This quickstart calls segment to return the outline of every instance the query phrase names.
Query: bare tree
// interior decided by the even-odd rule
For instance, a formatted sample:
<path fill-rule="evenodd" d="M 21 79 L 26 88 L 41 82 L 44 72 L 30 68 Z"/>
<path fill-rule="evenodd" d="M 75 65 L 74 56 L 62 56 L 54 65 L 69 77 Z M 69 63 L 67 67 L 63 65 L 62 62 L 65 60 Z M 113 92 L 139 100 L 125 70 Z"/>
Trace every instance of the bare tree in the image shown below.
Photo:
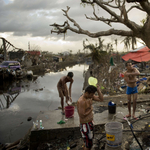
<path fill-rule="evenodd" d="M 126 0 L 106 0 L 108 1 L 100 0 L 81 0 L 82 4 L 86 4 L 90 5 L 93 9 L 93 13 L 94 17 L 89 17 L 85 14 L 86 18 L 95 21 L 101 21 L 105 23 L 110 26 L 112 26 L 112 23 L 120 23 L 126 26 L 130 30 L 123 30 L 115 29 L 113 28 L 106 31 L 104 31 L 93 33 L 82 28 L 80 26 L 73 18 L 69 17 L 68 12 L 70 8 L 70 7 L 67 6 L 67 10 L 61 10 L 64 12 L 64 16 L 69 20 L 65 21 L 63 25 L 60 25 L 55 23 L 51 25 L 55 28 L 51 30 L 51 33 L 55 33 L 59 34 L 63 33 L 65 34 L 67 30 L 80 34 L 88 35 L 89 37 L 96 38 L 103 36 L 116 35 L 123 36 L 127 36 L 139 38 L 150 48 L 150 4 L 149 0 L 128 0 L 128 2 L 133 2 L 128 9 L 126 6 Z M 135 9 L 146 13 L 147 16 L 143 25 L 142 26 L 130 20 L 128 14 L 132 9 Z M 96 13 L 95 9 L 96 5 L 104 10 L 110 15 L 110 18 L 106 18 L 98 16 Z M 69 21 L 72 22 L 75 27 L 70 26 Z M 120 10 L 120 14 L 116 11 Z"/>

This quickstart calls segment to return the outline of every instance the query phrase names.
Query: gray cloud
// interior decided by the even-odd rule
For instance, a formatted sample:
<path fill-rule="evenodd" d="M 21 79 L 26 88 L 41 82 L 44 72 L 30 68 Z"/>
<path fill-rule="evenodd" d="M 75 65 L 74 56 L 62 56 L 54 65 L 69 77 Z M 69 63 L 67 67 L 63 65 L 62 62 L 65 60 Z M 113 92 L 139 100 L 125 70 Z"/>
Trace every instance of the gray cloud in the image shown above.
<path fill-rule="evenodd" d="M 29 34 L 33 36 L 48 36 L 52 27 L 49 26 L 50 24 L 57 23 L 63 24 L 64 21 L 67 20 L 63 15 L 63 12 L 61 11 L 62 7 L 65 10 L 67 5 L 71 7 L 70 12 L 69 10 L 69 15 L 73 18 L 84 28 L 92 31 L 92 29 L 96 29 L 100 27 L 96 27 L 96 24 L 91 22 L 88 24 L 91 25 L 88 29 L 87 26 L 87 20 L 84 15 L 84 14 L 88 14 L 88 15 L 92 14 L 92 8 L 90 11 L 89 7 L 90 8 L 88 5 L 85 9 L 83 6 L 80 6 L 80 1 L 74 3 L 71 1 L 56 0 L 55 2 L 53 1 L 45 0 L 43 3 L 43 0 L 30 1 L 28 0 L 16 0 L 12 3 L 10 3 L 6 5 L 3 1 L 0 1 L 1 3 L 1 13 L 0 22 L 2 22 L 0 29 L 1 32 L 14 32 L 14 35 L 20 36 Z M 69 32 L 69 36 L 74 35 L 76 34 Z M 58 35 L 52 35 L 55 37 Z M 93 27 L 92 25 L 94 25 L 94 28 Z"/>
<path fill-rule="evenodd" d="M 44 37 L 45 39 L 49 39 L 52 41 L 56 41 L 60 39 L 64 40 L 64 35 L 51 34 L 50 31 L 53 29 L 50 25 L 54 23 L 63 24 L 67 19 L 63 14 L 65 13 L 60 9 L 66 9 L 66 6 L 70 6 L 70 9 L 68 13 L 70 17 L 77 21 L 77 22 L 83 29 L 88 30 L 91 32 L 105 31 L 111 28 L 107 25 L 101 22 L 92 21 L 86 19 L 85 15 L 86 13 L 88 17 L 93 17 L 93 10 L 91 6 L 88 6 L 84 7 L 80 5 L 80 0 L 46 0 L 15 0 L 11 3 L 6 4 L 5 5 L 4 0 L 0 0 L 0 33 L 3 33 L 12 32 L 14 36 L 24 36 L 29 35 L 33 37 Z M 87 38 L 89 36 L 77 34 L 70 31 L 67 31 L 66 38 L 65 36 L 65 41 L 69 41 L 73 42 L 76 41 L 81 42 Z M 138 20 L 138 24 L 140 22 L 138 18 L 139 15 L 142 19 L 142 14 L 134 15 L 138 12 L 129 13 L 132 20 Z M 104 11 L 100 9 L 96 9 L 98 16 L 104 16 L 108 18 L 109 18 L 109 15 Z M 127 29 L 125 26 L 118 24 L 119 25 L 113 24 L 113 28 L 117 27 L 117 29 Z M 70 22 L 69 22 L 72 27 L 74 27 L 72 23 Z"/>

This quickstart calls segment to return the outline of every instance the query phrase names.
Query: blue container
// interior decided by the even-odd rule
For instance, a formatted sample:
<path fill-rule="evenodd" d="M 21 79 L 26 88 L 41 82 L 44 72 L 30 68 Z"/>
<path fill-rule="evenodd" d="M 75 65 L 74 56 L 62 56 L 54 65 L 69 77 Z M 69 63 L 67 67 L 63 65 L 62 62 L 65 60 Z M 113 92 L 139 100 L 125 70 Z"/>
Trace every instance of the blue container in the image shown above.
<path fill-rule="evenodd" d="M 108 104 L 108 110 L 110 114 L 115 114 L 116 112 L 116 104 L 115 104 L 110 101 Z"/>

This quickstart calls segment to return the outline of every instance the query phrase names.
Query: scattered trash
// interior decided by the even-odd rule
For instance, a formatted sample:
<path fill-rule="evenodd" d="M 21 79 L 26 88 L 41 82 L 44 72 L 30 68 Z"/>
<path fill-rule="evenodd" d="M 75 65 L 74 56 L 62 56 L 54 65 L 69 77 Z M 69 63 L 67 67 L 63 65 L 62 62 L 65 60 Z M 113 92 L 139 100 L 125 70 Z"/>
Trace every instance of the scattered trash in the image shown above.
<path fill-rule="evenodd" d="M 133 139 L 133 141 L 131 145 L 130 146 L 130 150 L 141 150 L 141 147 L 140 149 L 139 145 L 135 139 Z M 139 138 L 138 137 L 138 141 L 142 144 L 142 140 Z"/>
<path fill-rule="evenodd" d="M 78 145 L 75 143 L 71 145 L 70 146 L 71 149 L 76 147 Z"/>
<path fill-rule="evenodd" d="M 40 129 L 44 129 L 44 127 L 42 125 L 42 120 L 40 120 Z"/>
<path fill-rule="evenodd" d="M 58 122 L 56 123 L 58 124 L 64 124 L 66 123 L 62 120 Z"/>
<path fill-rule="evenodd" d="M 124 74 L 122 73 L 120 73 L 119 77 L 120 77 L 124 78 Z"/>
<path fill-rule="evenodd" d="M 120 87 L 119 89 L 120 91 L 124 91 L 125 90 Z"/>
<path fill-rule="evenodd" d="M 31 121 L 32 119 L 32 117 L 28 117 L 27 121 Z"/>

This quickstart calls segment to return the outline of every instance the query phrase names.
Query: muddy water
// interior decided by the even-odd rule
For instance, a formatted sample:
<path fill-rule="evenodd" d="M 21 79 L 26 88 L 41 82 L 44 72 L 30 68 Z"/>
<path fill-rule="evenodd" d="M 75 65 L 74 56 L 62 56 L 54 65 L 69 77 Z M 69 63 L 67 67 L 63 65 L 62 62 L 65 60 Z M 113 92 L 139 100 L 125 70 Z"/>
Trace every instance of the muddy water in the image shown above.
<path fill-rule="evenodd" d="M 54 110 L 58 108 L 60 105 L 60 99 L 58 95 L 57 88 L 56 86 L 59 79 L 70 71 L 74 72 L 74 82 L 72 86 L 72 99 L 75 103 L 77 101 L 82 92 L 83 84 L 84 83 L 83 72 L 89 67 L 86 65 L 77 65 L 71 68 L 68 68 L 64 71 L 52 73 L 52 72 L 46 74 L 41 76 L 38 76 L 38 78 L 33 80 L 22 80 L 15 82 L 9 83 L 11 82 L 2 82 L 0 86 L 0 143 L 11 143 L 23 137 L 27 133 L 29 129 L 32 125 L 37 116 L 40 111 Z M 27 121 L 28 117 L 32 117 L 32 121 Z"/>

